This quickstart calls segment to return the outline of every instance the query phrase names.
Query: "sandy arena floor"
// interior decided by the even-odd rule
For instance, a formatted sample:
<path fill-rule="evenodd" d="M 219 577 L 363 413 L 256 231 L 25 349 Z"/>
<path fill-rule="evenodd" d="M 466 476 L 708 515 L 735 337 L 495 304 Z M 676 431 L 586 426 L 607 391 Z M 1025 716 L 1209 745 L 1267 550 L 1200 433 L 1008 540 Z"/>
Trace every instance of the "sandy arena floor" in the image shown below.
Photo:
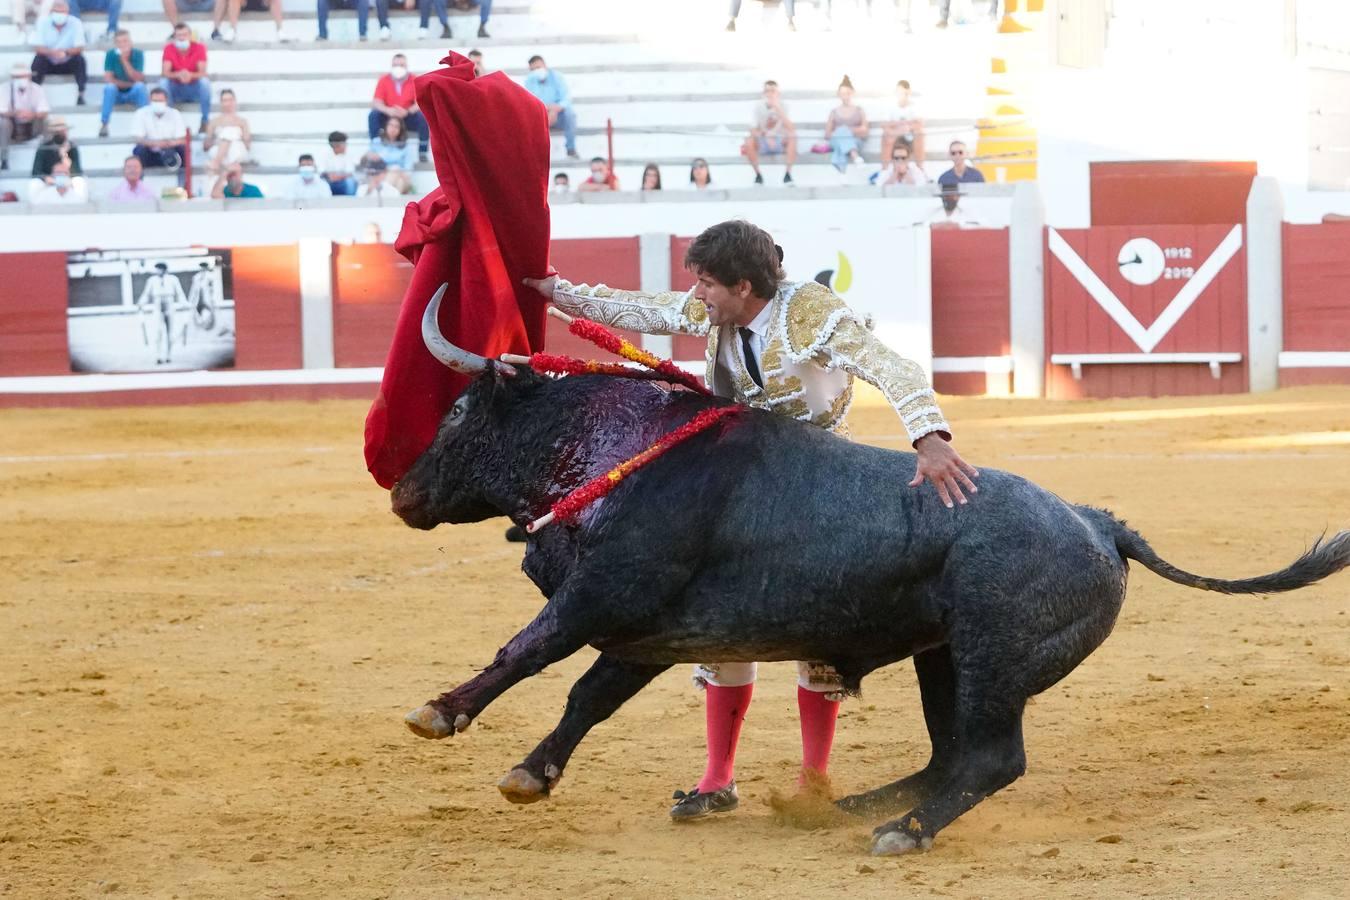
<path fill-rule="evenodd" d="M 583 743 L 552 801 L 518 809 L 500 798 L 494 783 L 554 726 L 569 686 L 594 656 L 582 653 L 505 694 L 464 736 L 428 743 L 404 730 L 402 713 L 473 674 L 541 603 L 499 521 L 422 533 L 403 527 L 359 461 L 364 403 L 330 403 L 84 411 L 0 411 L 0 896 L 293 897 L 613 897 L 917 895 L 1016 897 L 1345 897 L 1350 857 L 1350 575 L 1277 599 L 1233 598 L 1185 590 L 1137 567 L 1116 633 L 1081 668 L 1027 710 L 1028 775 L 952 825 L 928 854 L 880 861 L 866 855 L 871 821 L 809 832 L 774 824 L 768 794 L 793 786 L 799 749 L 791 664 L 765 667 L 737 761 L 743 808 L 726 818 L 677 829 L 666 818 L 671 790 L 690 787 L 702 767 L 702 706 L 683 667 L 666 674 Z M 1232 577 L 1282 568 L 1321 530 L 1350 527 L 1350 389 L 1304 389 L 1257 396 L 1079 403 L 947 399 L 967 459 L 1021 473 L 1073 500 L 1108 506 L 1137 526 L 1166 558 L 1198 573 Z M 907 662 L 872 676 L 842 716 L 832 775 L 838 792 L 870 788 L 920 767 L 928 751 L 912 670 Z M 860 438 L 900 447 L 891 412 L 865 403 L 852 416 Z"/>

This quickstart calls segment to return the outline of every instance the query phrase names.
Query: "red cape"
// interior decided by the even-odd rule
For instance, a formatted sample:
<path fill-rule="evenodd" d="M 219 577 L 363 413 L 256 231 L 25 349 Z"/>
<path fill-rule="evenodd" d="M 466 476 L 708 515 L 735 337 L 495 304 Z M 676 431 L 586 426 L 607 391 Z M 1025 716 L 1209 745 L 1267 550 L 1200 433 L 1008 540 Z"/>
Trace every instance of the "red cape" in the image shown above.
<path fill-rule="evenodd" d="M 550 223 L 547 192 L 550 145 L 545 106 L 501 72 L 475 79 L 472 62 L 455 52 L 441 62 L 449 66 L 416 78 L 417 103 L 430 124 L 439 187 L 408 208 L 394 248 L 416 267 L 401 307 L 380 390 L 366 419 L 365 456 L 368 468 L 380 485 L 389 489 L 432 442 L 440 421 L 469 381 L 436 361 L 423 346 L 420 323 L 429 298 L 443 282 L 449 285 L 438 317 L 443 335 L 464 349 L 490 357 L 506 352 L 527 354 L 543 349 L 547 307 L 539 293 L 522 285 L 523 277 L 538 277 L 548 269 Z"/>

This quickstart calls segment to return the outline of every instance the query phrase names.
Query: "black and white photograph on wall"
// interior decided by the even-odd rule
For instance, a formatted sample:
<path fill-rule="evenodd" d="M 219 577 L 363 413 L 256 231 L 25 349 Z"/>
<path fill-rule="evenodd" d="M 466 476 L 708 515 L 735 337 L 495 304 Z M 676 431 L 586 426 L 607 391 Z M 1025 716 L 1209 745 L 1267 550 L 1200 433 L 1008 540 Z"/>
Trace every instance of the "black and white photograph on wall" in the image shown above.
<path fill-rule="evenodd" d="M 111 373 L 212 369 L 233 367 L 235 360 L 235 325 L 230 251 L 201 248 L 169 250 L 90 251 L 68 254 L 68 342 L 72 372 Z"/>

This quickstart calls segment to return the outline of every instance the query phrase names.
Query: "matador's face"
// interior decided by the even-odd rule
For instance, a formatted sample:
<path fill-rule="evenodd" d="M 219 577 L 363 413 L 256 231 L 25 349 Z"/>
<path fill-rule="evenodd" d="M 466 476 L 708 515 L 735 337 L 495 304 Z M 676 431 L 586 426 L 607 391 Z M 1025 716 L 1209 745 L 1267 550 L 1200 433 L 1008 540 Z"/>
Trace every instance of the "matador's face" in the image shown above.
<path fill-rule="evenodd" d="M 763 306 L 763 302 L 754 297 L 748 280 L 743 280 L 734 285 L 724 285 L 707 273 L 699 271 L 694 289 L 694 297 L 703 303 L 707 309 L 709 323 L 714 326 L 729 324 L 740 326 L 748 325 Z"/>

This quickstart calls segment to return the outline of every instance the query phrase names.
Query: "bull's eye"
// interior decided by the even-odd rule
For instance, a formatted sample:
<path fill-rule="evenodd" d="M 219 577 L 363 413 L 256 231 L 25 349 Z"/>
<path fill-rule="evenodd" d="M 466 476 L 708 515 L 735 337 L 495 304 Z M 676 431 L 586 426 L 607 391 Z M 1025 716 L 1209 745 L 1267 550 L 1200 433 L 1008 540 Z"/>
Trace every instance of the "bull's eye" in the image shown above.
<path fill-rule="evenodd" d="M 466 410 L 465 405 L 461 402 L 456 402 L 452 407 L 448 418 L 450 423 L 457 423 L 464 417 Z"/>

